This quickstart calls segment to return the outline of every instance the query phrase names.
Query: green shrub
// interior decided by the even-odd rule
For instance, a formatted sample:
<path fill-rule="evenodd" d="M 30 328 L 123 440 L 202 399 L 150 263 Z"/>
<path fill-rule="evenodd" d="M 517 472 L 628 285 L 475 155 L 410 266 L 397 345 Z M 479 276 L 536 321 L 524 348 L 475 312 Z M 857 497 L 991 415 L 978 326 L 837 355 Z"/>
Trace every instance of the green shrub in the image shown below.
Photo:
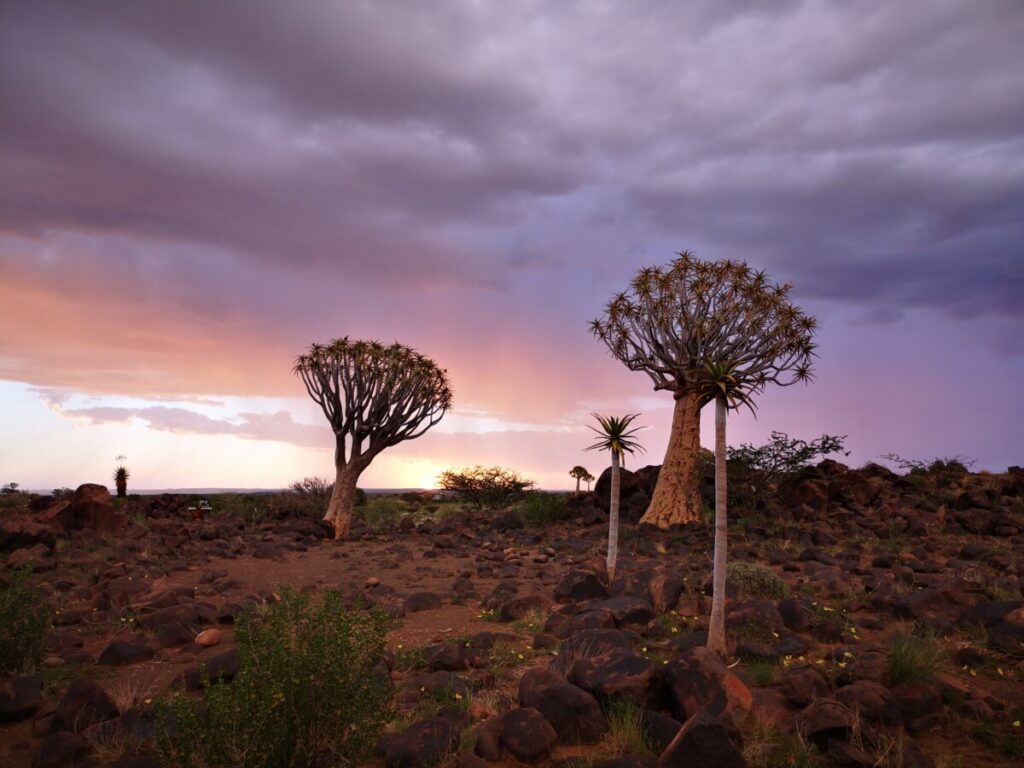
<path fill-rule="evenodd" d="M 904 634 L 896 634 L 893 640 L 888 657 L 887 666 L 890 684 L 897 685 L 906 682 L 916 682 L 931 679 L 945 655 L 938 641 L 933 634 Z"/>
<path fill-rule="evenodd" d="M 763 688 L 771 686 L 774 682 L 778 668 L 778 666 L 775 662 L 762 660 L 749 661 L 745 664 L 747 673 L 752 684 L 756 687 Z"/>
<path fill-rule="evenodd" d="M 564 494 L 536 491 L 531 491 L 518 505 L 516 511 L 525 524 L 532 526 L 543 526 L 563 521 L 569 517 L 569 511 L 565 503 Z"/>
<path fill-rule="evenodd" d="M 368 500 L 364 506 L 358 508 L 359 515 L 370 529 L 377 532 L 396 528 L 402 517 L 411 512 L 408 504 L 398 498 L 385 496 L 376 496 Z"/>
<path fill-rule="evenodd" d="M 789 585 L 768 567 L 762 564 L 738 561 L 727 564 L 726 582 L 736 589 L 739 593 L 748 597 L 779 600 L 789 596 Z"/>
<path fill-rule="evenodd" d="M 613 755 L 653 755 L 654 751 L 648 738 L 644 717 L 644 709 L 628 698 L 616 698 L 609 702 L 607 711 L 608 723 L 608 731 L 602 744 L 606 753 Z"/>
<path fill-rule="evenodd" d="M 21 672 L 40 662 L 45 634 L 51 622 L 50 609 L 43 598 L 41 591 L 30 583 L 31 566 L 9 571 L 0 586 L 0 674 Z"/>
<path fill-rule="evenodd" d="M 460 500 L 472 506 L 478 511 L 500 511 L 506 509 L 523 497 L 534 485 L 533 481 L 527 480 L 514 471 L 497 466 L 489 467 L 478 467 L 450 470 L 441 473 L 438 482 L 440 488 L 453 494 Z"/>
<path fill-rule="evenodd" d="M 345 611 L 340 593 L 327 590 L 319 607 L 311 611 L 308 598 L 284 588 L 281 602 L 242 616 L 236 629 L 240 656 L 240 670 L 232 683 L 213 682 L 206 685 L 202 700 L 180 692 L 162 704 L 158 745 L 166 765 L 202 768 L 310 766 L 314 768 L 358 762 L 368 756 L 390 716 L 391 685 L 385 673 L 375 674 L 374 668 L 382 658 L 388 621 L 383 615 Z"/>

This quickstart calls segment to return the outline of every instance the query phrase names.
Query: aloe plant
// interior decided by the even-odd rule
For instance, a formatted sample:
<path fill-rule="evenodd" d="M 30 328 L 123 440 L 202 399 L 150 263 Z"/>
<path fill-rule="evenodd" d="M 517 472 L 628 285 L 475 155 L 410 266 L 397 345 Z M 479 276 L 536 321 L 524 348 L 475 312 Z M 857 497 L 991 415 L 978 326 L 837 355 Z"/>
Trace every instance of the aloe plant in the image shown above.
<path fill-rule="evenodd" d="M 598 421 L 598 427 L 590 425 L 590 429 L 598 435 L 597 441 L 585 450 L 608 450 L 611 454 L 611 486 L 610 493 L 608 549 L 606 562 L 609 588 L 613 582 L 615 576 L 618 546 L 620 480 L 620 463 L 626 453 L 643 452 L 643 448 L 634 438 L 636 432 L 645 427 L 630 427 L 639 414 L 628 414 L 622 417 L 604 416 L 595 413 L 591 415 Z"/>
<path fill-rule="evenodd" d="M 117 497 L 125 497 L 127 493 L 127 482 L 130 476 L 129 472 L 124 464 L 126 460 L 126 456 L 120 455 L 116 457 L 117 466 L 113 476 L 116 486 Z"/>

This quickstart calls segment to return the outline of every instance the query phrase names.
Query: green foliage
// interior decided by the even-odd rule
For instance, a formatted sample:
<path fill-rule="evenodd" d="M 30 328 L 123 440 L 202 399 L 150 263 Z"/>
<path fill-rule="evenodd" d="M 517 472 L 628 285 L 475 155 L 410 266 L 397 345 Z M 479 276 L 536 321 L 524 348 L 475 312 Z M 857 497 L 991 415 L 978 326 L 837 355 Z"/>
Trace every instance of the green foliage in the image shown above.
<path fill-rule="evenodd" d="M 389 496 L 375 496 L 358 509 L 358 514 L 372 531 L 379 532 L 397 529 L 400 519 L 411 512 L 410 507 L 408 503 L 398 498 Z"/>
<path fill-rule="evenodd" d="M 32 570 L 30 566 L 9 571 L 0 585 L 0 674 L 15 673 L 34 667 L 40 661 L 46 631 L 50 625 L 50 610 L 40 590 L 30 583 Z"/>
<path fill-rule="evenodd" d="M 478 467 L 447 470 L 439 476 L 439 488 L 452 493 L 459 499 L 470 505 L 478 511 L 499 511 L 507 508 L 520 499 L 534 486 L 533 481 L 527 480 L 514 471 L 497 466 L 487 467 Z"/>
<path fill-rule="evenodd" d="M 932 679 L 938 666 L 944 658 L 945 654 L 938 641 L 932 633 L 915 634 L 911 633 L 899 633 L 893 639 L 887 661 L 887 667 L 890 684 L 897 685 L 906 682 L 917 682 Z"/>
<path fill-rule="evenodd" d="M 648 738 L 644 718 L 644 709 L 628 698 L 616 698 L 609 703 L 607 713 L 609 727 L 603 743 L 606 753 L 613 755 L 654 755 L 654 751 Z"/>
<path fill-rule="evenodd" d="M 752 684 L 756 687 L 764 688 L 770 686 L 774 683 L 778 667 L 776 663 L 769 661 L 750 661 L 745 664 L 747 674 Z"/>
<path fill-rule="evenodd" d="M 729 563 L 726 569 L 727 583 L 733 586 L 740 594 L 750 597 L 777 600 L 783 599 L 789 595 L 789 586 L 784 580 L 773 572 L 769 567 L 759 563 L 755 563 L 738 561 Z"/>
<path fill-rule="evenodd" d="M 759 446 L 743 444 L 736 448 L 728 448 L 727 458 L 739 465 L 743 465 L 764 478 L 768 482 L 772 482 L 809 464 L 817 458 L 836 453 L 849 453 L 844 451 L 846 435 L 840 436 L 824 434 L 819 438 L 810 442 L 797 438 L 791 438 L 785 433 L 772 430 L 769 442 Z"/>
<path fill-rule="evenodd" d="M 163 702 L 159 746 L 165 764 L 193 768 L 334 766 L 367 758 L 390 715 L 391 689 L 386 674 L 376 674 L 374 668 L 382 658 L 388 620 L 381 615 L 345 611 L 340 593 L 327 590 L 319 607 L 311 611 L 308 598 L 282 588 L 282 602 L 242 616 L 237 628 L 241 667 L 233 683 L 213 682 L 206 686 L 202 700 L 180 693 Z"/>
<path fill-rule="evenodd" d="M 527 526 L 545 526 L 565 520 L 569 517 L 569 510 L 565 503 L 564 494 L 536 491 L 532 491 L 517 505 L 516 512 Z"/>
<path fill-rule="evenodd" d="M 961 455 L 941 458 L 937 457 L 929 461 L 905 458 L 895 453 L 889 453 L 880 457 L 892 463 L 899 469 L 912 474 L 939 475 L 961 475 L 969 473 L 970 469 L 976 464 L 976 460 L 970 459 Z"/>
<path fill-rule="evenodd" d="M 308 476 L 300 480 L 294 482 L 288 487 L 294 492 L 300 495 L 325 501 L 329 500 L 333 490 L 333 483 L 329 482 L 326 478 L 315 476 Z"/>
<path fill-rule="evenodd" d="M 627 414 L 621 417 L 611 416 L 605 416 L 595 413 L 591 414 L 598 423 L 598 427 L 587 425 L 597 436 L 596 441 L 584 450 L 607 450 L 621 457 L 626 453 L 643 452 L 643 448 L 635 439 L 636 432 L 646 427 L 629 427 L 640 414 Z"/>

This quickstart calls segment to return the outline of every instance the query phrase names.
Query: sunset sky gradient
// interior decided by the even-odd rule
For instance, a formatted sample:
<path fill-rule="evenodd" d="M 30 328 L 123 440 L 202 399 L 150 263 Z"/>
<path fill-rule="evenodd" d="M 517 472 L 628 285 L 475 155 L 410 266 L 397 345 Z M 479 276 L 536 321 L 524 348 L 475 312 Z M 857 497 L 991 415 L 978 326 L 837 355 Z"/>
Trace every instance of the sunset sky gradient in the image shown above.
<path fill-rule="evenodd" d="M 682 248 L 706 259 L 737 258 L 795 285 L 791 298 L 821 321 L 815 383 L 765 393 L 756 420 L 742 412 L 730 421 L 730 443 L 760 442 L 774 429 L 805 438 L 845 433 L 854 466 L 893 452 L 920 459 L 963 454 L 995 472 L 1024 460 L 1024 6 L 1015 1 L 901 3 L 555 2 L 66 2 L 3 0 L 0 20 L 0 481 L 41 489 L 110 479 L 116 455 L 127 454 L 132 487 L 281 487 L 303 476 L 332 474 L 331 430 L 290 369 L 308 343 L 345 335 L 406 343 L 447 367 L 455 388 L 455 410 L 425 436 L 384 453 L 364 475 L 364 487 L 424 487 L 449 466 L 501 463 L 550 488 L 570 488 L 569 468 L 581 462 L 597 475 L 607 457 L 587 453 L 589 414 L 639 412 L 647 454 L 629 464 L 660 463 L 667 441 L 672 399 L 617 362 L 587 332 L 588 323 L 641 266 L 666 263 Z M 710 408 L 701 438 L 713 442 Z"/>

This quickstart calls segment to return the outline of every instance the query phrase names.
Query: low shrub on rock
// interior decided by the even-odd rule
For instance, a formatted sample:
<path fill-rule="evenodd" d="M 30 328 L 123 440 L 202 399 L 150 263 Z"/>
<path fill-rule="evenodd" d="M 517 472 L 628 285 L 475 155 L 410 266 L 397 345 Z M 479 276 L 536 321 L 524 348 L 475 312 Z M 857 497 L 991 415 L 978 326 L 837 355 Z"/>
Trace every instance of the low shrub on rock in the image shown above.
<path fill-rule="evenodd" d="M 785 599 L 789 594 L 789 585 L 764 564 L 738 561 L 727 564 L 727 583 L 736 589 L 738 593 L 748 597 L 776 600 Z"/>
<path fill-rule="evenodd" d="M 310 609 L 309 598 L 284 589 L 281 602 L 243 615 L 236 626 L 241 666 L 232 683 L 213 681 L 206 685 L 201 699 L 181 693 L 163 703 L 159 744 L 161 756 L 167 765 L 197 768 L 319 766 L 357 763 L 370 753 L 390 715 L 391 689 L 386 671 L 381 664 L 388 621 L 384 615 L 345 611 L 340 593 L 327 590 L 318 608 Z"/>
<path fill-rule="evenodd" d="M 32 569 L 29 565 L 0 575 L 0 674 L 17 673 L 35 665 L 40 661 L 46 631 L 51 622 L 50 611 L 39 590 L 30 583 Z"/>

